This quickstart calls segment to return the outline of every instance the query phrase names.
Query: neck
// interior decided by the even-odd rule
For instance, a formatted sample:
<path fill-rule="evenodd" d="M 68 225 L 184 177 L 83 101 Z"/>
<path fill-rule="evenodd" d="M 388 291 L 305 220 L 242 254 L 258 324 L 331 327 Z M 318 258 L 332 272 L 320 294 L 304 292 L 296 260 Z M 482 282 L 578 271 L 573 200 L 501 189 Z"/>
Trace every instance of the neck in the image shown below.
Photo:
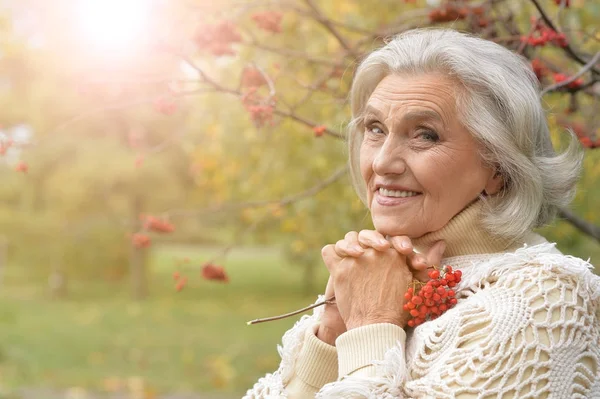
<path fill-rule="evenodd" d="M 456 215 L 441 229 L 433 232 L 428 233 L 412 240 L 415 248 L 418 252 L 426 253 L 436 241 L 443 240 L 446 242 L 446 249 L 444 253 L 444 258 L 456 256 L 476 254 L 504 252 L 512 245 L 511 241 L 491 234 L 484 228 L 481 222 L 481 215 L 483 204 L 481 200 L 476 200 Z"/>

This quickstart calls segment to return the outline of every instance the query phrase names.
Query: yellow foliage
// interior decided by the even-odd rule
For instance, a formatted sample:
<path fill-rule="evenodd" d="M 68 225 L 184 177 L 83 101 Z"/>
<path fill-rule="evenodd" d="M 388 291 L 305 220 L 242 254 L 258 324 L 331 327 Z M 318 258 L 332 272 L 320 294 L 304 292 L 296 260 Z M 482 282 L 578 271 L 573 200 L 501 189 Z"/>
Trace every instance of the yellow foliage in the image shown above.
<path fill-rule="evenodd" d="M 281 231 L 283 232 L 290 233 L 298 231 L 298 227 L 296 221 L 293 219 L 289 218 L 284 220 L 281 223 Z"/>
<path fill-rule="evenodd" d="M 226 355 L 218 355 L 208 359 L 207 358 L 206 365 L 209 371 L 211 381 L 213 386 L 220 389 L 228 387 L 232 382 L 236 376 L 236 372 L 231 363 L 231 359 Z"/>
<path fill-rule="evenodd" d="M 292 251 L 295 253 L 301 253 L 307 250 L 307 246 L 305 242 L 301 240 L 294 240 L 291 245 Z"/>
<path fill-rule="evenodd" d="M 108 377 L 103 380 L 103 388 L 106 392 L 110 392 L 112 393 L 117 392 L 123 389 L 124 387 L 124 382 L 118 377 Z"/>

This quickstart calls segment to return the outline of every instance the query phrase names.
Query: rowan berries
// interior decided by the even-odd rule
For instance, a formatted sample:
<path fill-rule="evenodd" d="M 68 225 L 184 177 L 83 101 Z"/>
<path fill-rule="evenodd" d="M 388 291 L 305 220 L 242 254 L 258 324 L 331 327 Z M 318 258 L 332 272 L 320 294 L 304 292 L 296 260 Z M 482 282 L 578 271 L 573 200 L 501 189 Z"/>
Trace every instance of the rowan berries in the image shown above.
<path fill-rule="evenodd" d="M 454 270 L 451 266 L 447 265 L 440 269 L 435 268 L 428 273 L 430 279 L 427 283 L 423 283 L 415 281 L 412 286 L 408 288 L 404 296 L 406 302 L 403 306 L 404 311 L 408 311 L 411 317 L 406 324 L 410 327 L 415 327 L 423 323 L 428 320 L 434 320 L 447 310 L 453 307 L 457 304 L 456 293 L 452 288 L 460 282 L 462 277 L 462 272 L 458 270 Z"/>

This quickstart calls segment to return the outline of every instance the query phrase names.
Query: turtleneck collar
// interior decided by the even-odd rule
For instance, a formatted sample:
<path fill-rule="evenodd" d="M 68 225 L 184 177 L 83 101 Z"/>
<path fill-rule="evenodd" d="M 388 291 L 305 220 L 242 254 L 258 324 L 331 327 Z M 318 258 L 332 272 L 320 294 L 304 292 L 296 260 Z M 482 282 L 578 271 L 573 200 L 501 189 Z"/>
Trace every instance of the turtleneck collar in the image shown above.
<path fill-rule="evenodd" d="M 477 199 L 456 215 L 443 227 L 439 230 L 428 233 L 418 238 L 412 239 L 413 245 L 418 252 L 426 253 L 435 242 L 443 239 L 446 243 L 446 249 L 444 253 L 444 258 L 457 256 L 477 254 L 505 252 L 515 243 L 509 240 L 493 235 L 486 231 L 481 223 L 481 213 L 484 205 L 482 201 Z"/>

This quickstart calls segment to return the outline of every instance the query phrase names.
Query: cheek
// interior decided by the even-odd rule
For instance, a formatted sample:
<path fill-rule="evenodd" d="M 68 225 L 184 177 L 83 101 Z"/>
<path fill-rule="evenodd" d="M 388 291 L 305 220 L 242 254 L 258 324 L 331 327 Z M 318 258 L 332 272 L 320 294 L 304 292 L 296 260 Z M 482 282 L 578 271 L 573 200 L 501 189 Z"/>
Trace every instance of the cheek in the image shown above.
<path fill-rule="evenodd" d="M 373 171 L 372 167 L 373 157 L 372 151 L 369 150 L 363 146 L 361 146 L 359 155 L 359 159 L 360 171 L 363 179 L 367 184 Z"/>

